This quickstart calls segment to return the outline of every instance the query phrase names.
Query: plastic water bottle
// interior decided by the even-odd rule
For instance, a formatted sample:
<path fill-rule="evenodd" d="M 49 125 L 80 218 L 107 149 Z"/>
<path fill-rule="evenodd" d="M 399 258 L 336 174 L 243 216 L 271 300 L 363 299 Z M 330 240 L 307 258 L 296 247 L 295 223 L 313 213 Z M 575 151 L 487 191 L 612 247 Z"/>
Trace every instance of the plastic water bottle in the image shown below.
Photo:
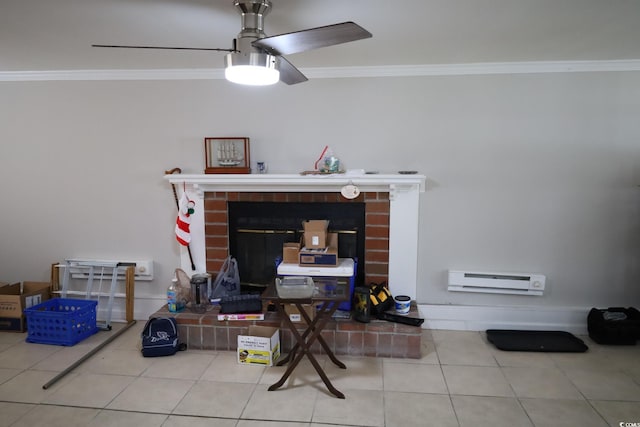
<path fill-rule="evenodd" d="M 167 304 L 169 312 L 176 313 L 182 310 L 184 306 L 178 294 L 178 282 L 177 278 L 174 278 L 171 285 L 168 287 L 167 294 Z"/>

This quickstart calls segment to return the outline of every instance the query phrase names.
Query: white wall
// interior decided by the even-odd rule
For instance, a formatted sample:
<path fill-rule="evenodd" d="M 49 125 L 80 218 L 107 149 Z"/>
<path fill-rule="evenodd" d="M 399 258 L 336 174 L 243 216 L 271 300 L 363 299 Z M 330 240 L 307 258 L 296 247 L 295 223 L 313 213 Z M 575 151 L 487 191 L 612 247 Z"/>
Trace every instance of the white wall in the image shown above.
<path fill-rule="evenodd" d="M 428 177 L 428 187 L 421 200 L 418 302 L 425 304 L 574 307 L 640 304 L 640 72 L 347 79 L 316 79 L 300 85 L 245 89 L 222 81 L 110 81 L 0 82 L 0 201 L 0 281 L 48 280 L 50 263 L 72 257 L 155 260 L 155 282 L 137 282 L 137 316 L 144 319 L 146 307 L 160 307 L 174 269 L 179 265 L 178 248 L 173 235 L 175 205 L 169 184 L 161 178 L 165 170 L 178 166 L 186 173 L 201 173 L 204 167 L 203 136 L 250 136 L 253 160 L 267 161 L 271 173 L 293 173 L 310 168 L 326 143 L 330 145 L 348 167 L 382 171 L 417 170 Z M 445 272 L 448 268 L 541 273 L 547 275 L 547 289 L 543 297 L 447 293 Z"/>

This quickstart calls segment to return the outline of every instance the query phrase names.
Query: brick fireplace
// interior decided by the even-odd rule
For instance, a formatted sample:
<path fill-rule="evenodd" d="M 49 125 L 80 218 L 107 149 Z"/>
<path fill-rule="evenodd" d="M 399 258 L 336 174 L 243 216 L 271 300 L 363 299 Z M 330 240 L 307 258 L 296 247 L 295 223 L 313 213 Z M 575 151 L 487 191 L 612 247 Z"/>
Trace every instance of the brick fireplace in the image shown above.
<path fill-rule="evenodd" d="M 192 241 L 190 246 L 191 258 L 184 248 L 181 254 L 181 263 L 184 271 L 190 271 L 192 258 L 198 272 L 217 272 L 229 252 L 229 223 L 228 202 L 241 201 L 257 202 L 314 203 L 365 203 L 364 283 L 386 281 L 394 295 L 404 294 L 416 299 L 419 194 L 424 191 L 425 177 L 420 175 L 340 175 L 318 176 L 282 175 L 167 175 L 166 179 L 181 189 L 185 188 L 196 204 L 191 224 Z M 329 324 L 322 334 L 336 354 L 413 358 L 420 357 L 421 328 L 376 320 L 367 324 L 339 318 Z M 237 335 L 246 333 L 250 322 L 217 320 L 218 307 L 204 314 L 185 312 L 177 315 L 181 336 L 185 337 L 190 348 L 234 350 Z M 344 185 L 356 185 L 361 192 L 356 199 L 347 199 L 340 194 Z M 282 349 L 285 353 L 293 342 L 288 331 L 281 329 Z M 268 318 L 257 323 L 278 326 L 281 322 L 276 313 L 268 313 Z M 418 317 L 417 307 L 413 305 L 411 315 Z M 317 346 L 312 351 L 323 352 Z"/>
<path fill-rule="evenodd" d="M 366 227 L 365 280 L 374 281 L 387 280 L 393 294 L 404 294 L 416 299 L 419 208 L 419 196 L 424 191 L 425 179 L 423 175 L 377 174 L 338 174 L 334 175 L 260 174 L 225 174 L 189 175 L 175 174 L 164 177 L 179 189 L 185 189 L 196 203 L 195 212 L 191 217 L 191 256 L 198 272 L 218 272 L 221 261 L 228 255 L 228 233 L 226 200 L 241 199 L 285 201 L 289 200 L 314 201 L 322 202 L 328 200 L 346 203 L 352 202 L 341 196 L 341 189 L 348 184 L 357 186 L 361 192 L 358 199 L 366 203 Z M 191 271 L 191 263 L 187 251 L 183 248 L 181 254 L 181 265 L 185 271 Z"/>

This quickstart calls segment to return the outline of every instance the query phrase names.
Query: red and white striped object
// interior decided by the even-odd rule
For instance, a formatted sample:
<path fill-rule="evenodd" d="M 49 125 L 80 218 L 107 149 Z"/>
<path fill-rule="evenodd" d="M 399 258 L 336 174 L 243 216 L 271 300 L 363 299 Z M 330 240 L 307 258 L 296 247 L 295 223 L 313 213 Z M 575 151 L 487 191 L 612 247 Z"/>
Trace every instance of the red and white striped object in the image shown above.
<path fill-rule="evenodd" d="M 186 192 L 183 192 L 179 202 L 178 215 L 175 228 L 176 238 L 179 243 L 184 246 L 188 246 L 191 240 L 190 229 L 190 210 L 192 213 L 192 207 L 195 203 L 187 197 Z"/>

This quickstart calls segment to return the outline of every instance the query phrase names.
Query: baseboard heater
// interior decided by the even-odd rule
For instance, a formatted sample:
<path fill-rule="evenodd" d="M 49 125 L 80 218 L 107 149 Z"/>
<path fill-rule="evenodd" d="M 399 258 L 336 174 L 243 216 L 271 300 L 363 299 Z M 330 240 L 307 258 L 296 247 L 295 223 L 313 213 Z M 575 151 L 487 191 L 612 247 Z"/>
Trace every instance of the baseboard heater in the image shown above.
<path fill-rule="evenodd" d="M 448 277 L 448 290 L 458 292 L 494 293 L 503 294 L 513 294 L 538 296 L 543 295 L 545 284 L 545 276 L 540 274 L 502 273 L 459 271 L 449 270 Z"/>

